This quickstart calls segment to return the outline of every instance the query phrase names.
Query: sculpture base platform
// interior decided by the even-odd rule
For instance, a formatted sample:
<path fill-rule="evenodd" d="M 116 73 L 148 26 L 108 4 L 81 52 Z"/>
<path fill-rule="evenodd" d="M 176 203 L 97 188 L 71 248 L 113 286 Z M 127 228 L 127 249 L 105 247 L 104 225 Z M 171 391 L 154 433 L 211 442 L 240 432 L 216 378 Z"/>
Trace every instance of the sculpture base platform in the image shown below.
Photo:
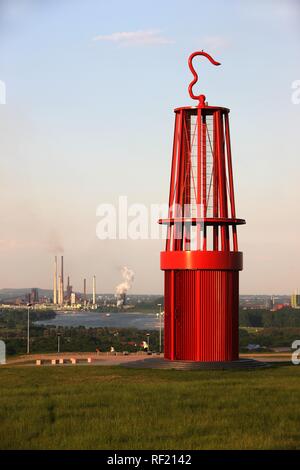
<path fill-rule="evenodd" d="M 147 368 L 154 369 L 164 369 L 187 370 L 237 370 L 254 369 L 270 367 L 269 363 L 259 361 L 251 359 L 241 359 L 233 361 L 215 362 L 206 362 L 184 361 L 178 361 L 180 360 L 172 361 L 167 359 L 159 358 L 150 358 L 141 360 L 129 362 L 121 365 L 124 367 L 129 368 L 139 368 L 143 369 Z"/>

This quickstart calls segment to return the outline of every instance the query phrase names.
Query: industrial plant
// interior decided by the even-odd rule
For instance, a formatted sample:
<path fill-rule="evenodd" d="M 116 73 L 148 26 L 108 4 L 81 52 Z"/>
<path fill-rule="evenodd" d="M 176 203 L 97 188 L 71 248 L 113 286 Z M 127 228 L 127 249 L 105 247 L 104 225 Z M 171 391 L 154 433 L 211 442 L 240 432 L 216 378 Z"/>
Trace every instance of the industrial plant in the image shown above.
<path fill-rule="evenodd" d="M 54 259 L 53 282 L 53 305 L 64 308 L 69 306 L 73 308 L 87 308 L 95 309 L 97 308 L 96 297 L 96 276 L 94 275 L 92 279 L 92 297 L 93 298 L 89 299 L 87 293 L 87 280 L 85 277 L 83 280 L 83 295 L 81 296 L 73 291 L 73 287 L 70 283 L 70 276 L 67 277 L 67 282 L 66 291 L 64 288 L 64 258 L 62 254 L 61 258 L 60 268 L 60 272 L 58 276 L 58 268 L 57 255 Z"/>
<path fill-rule="evenodd" d="M 53 278 L 53 285 L 52 289 L 43 289 L 35 287 L 28 289 L 4 289 L 0 293 L 0 306 L 3 308 L 17 308 L 23 306 L 32 306 L 36 309 L 53 309 L 58 311 L 87 310 L 106 309 L 130 310 L 140 303 L 145 303 L 157 296 L 141 295 L 132 295 L 128 298 L 128 292 L 132 287 L 134 280 L 134 271 L 127 266 L 123 266 L 120 273 L 123 280 L 115 286 L 114 293 L 103 293 L 100 295 L 96 295 L 96 274 L 89 279 L 85 277 L 82 280 L 82 291 L 75 291 L 68 275 L 65 283 L 64 266 L 64 257 L 62 254 L 59 261 L 58 256 L 54 256 L 53 271 L 50 276 Z M 87 291 L 90 284 L 91 290 Z"/>
<path fill-rule="evenodd" d="M 300 309 L 300 296 L 298 288 L 292 295 L 291 298 L 291 307 L 294 309 Z"/>

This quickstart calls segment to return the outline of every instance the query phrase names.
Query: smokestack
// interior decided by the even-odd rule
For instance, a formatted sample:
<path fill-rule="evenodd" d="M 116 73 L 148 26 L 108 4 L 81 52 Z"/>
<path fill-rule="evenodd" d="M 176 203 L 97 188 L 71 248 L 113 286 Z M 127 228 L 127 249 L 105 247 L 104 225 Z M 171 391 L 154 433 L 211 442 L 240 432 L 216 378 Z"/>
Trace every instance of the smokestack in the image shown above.
<path fill-rule="evenodd" d="M 94 274 L 93 279 L 93 305 L 97 304 L 96 303 L 96 277 Z"/>
<path fill-rule="evenodd" d="M 86 278 L 84 278 L 84 294 L 83 296 L 84 304 L 86 304 L 87 300 L 86 283 Z"/>
<path fill-rule="evenodd" d="M 61 300 L 61 304 L 63 304 L 64 300 L 64 269 L 63 258 L 63 254 L 61 257 L 61 285 L 60 283 L 61 287 L 61 295 L 60 293 Z"/>
<path fill-rule="evenodd" d="M 57 256 L 55 256 L 54 263 L 53 283 L 53 304 L 57 304 Z"/>
<path fill-rule="evenodd" d="M 61 275 L 59 275 L 58 278 L 58 303 L 60 306 L 62 302 L 61 299 Z"/>

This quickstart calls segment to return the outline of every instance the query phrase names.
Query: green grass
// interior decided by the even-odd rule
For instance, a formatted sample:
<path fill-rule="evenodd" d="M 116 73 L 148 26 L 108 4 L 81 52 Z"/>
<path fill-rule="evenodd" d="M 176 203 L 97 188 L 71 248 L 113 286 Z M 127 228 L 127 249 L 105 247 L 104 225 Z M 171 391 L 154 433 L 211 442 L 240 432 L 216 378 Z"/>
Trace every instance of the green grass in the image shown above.
<path fill-rule="evenodd" d="M 300 367 L 290 366 L 250 371 L 195 371 L 131 370 L 118 367 L 82 366 L 52 367 L 11 367 L 5 366 L 0 368 L 0 449 L 300 449 Z"/>

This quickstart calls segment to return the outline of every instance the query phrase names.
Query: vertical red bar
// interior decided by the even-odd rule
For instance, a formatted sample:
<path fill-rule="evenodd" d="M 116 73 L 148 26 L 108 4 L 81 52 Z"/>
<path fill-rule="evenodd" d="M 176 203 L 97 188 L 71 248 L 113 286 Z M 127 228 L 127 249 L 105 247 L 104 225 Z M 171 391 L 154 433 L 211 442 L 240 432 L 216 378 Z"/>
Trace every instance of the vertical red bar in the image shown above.
<path fill-rule="evenodd" d="M 203 215 L 204 219 L 206 217 L 207 209 L 206 191 L 207 177 L 207 167 L 206 160 L 207 162 L 206 153 L 206 117 L 204 113 L 203 112 L 202 119 L 202 127 L 201 131 L 202 135 L 202 185 L 201 183 L 202 189 L 202 199 L 201 203 L 202 205 Z M 204 222 L 203 227 L 203 250 L 207 251 L 206 250 L 207 246 L 206 241 L 206 225 Z"/>
<path fill-rule="evenodd" d="M 200 344 L 201 338 L 201 299 L 200 290 L 201 282 L 200 275 L 200 270 L 195 271 L 197 272 L 192 272 L 195 277 L 195 303 L 194 307 L 195 311 L 195 330 L 194 335 L 196 335 L 196 343 L 195 360 L 199 361 L 201 358 Z"/>
<path fill-rule="evenodd" d="M 184 141 L 185 143 L 184 147 L 185 161 L 183 182 L 183 198 L 182 196 L 183 204 L 183 216 L 184 218 L 192 216 L 191 215 L 190 211 L 191 207 L 191 118 L 189 113 L 186 113 L 184 121 L 184 129 L 185 137 Z M 185 223 L 183 226 L 183 237 L 184 235 L 183 243 L 183 250 L 190 250 L 191 232 L 191 227 L 189 223 Z"/>
<path fill-rule="evenodd" d="M 175 294 L 174 287 L 174 280 L 175 282 L 174 275 L 174 270 L 170 270 L 170 275 L 169 296 L 170 294 L 169 302 L 170 310 L 169 319 L 170 323 L 169 327 L 170 335 L 170 359 L 173 360 L 175 359 L 175 327 L 174 329 L 175 323 L 175 311 L 174 298 Z"/>
<path fill-rule="evenodd" d="M 220 212 L 220 218 L 227 218 L 228 213 L 227 210 L 227 201 L 226 180 L 225 165 L 224 146 L 224 142 L 223 125 L 221 111 L 217 111 L 216 123 L 217 139 L 217 160 L 219 180 L 219 190 Z M 221 245 L 222 251 L 229 251 L 229 243 L 228 228 L 223 225 L 221 228 Z"/>
<path fill-rule="evenodd" d="M 218 159 L 217 136 L 217 125 L 216 112 L 214 112 L 213 117 L 213 218 L 217 218 L 219 214 L 219 190 L 218 185 L 219 187 L 218 179 L 219 181 L 218 168 Z M 219 230 L 217 225 L 214 225 L 213 230 L 213 250 L 218 252 L 218 244 L 219 246 L 218 238 L 218 234 Z"/>
<path fill-rule="evenodd" d="M 175 186 L 174 188 L 175 180 L 177 163 L 178 145 L 178 141 L 180 137 L 180 129 L 178 133 L 178 130 L 180 118 L 176 112 L 175 115 L 175 122 L 174 131 L 173 150 L 172 156 L 171 175 L 170 183 L 169 204 L 169 218 L 173 218 L 173 210 L 174 198 L 174 194 Z M 173 229 L 169 224 L 168 228 L 166 244 L 166 251 L 170 251 L 171 245 L 171 236 Z M 178 136 L 179 133 L 179 138 Z"/>
<path fill-rule="evenodd" d="M 199 219 L 201 216 L 200 206 L 201 200 L 201 108 L 198 107 L 197 112 L 196 128 L 197 130 L 197 150 L 196 155 L 197 153 L 197 181 L 196 202 L 196 217 Z M 201 226 L 199 222 L 197 222 L 196 227 L 196 234 L 197 240 L 196 245 L 196 249 L 199 250 L 202 248 L 200 243 L 201 231 Z"/>
<path fill-rule="evenodd" d="M 179 141 L 177 155 L 177 168 L 175 186 L 174 190 L 175 192 L 175 214 L 173 214 L 173 217 L 181 217 L 183 213 L 178 213 L 179 207 L 182 207 L 181 194 L 181 189 L 183 185 L 184 170 L 185 158 L 183 141 L 184 143 L 184 111 L 180 109 L 180 120 Z M 176 251 L 180 250 L 182 246 L 182 224 L 178 224 L 174 223 L 173 236 L 174 237 L 173 244 L 173 249 Z"/>
<path fill-rule="evenodd" d="M 229 185 L 230 197 L 231 213 L 231 217 L 234 218 L 236 217 L 234 192 L 233 177 L 232 161 L 231 152 L 230 131 L 229 126 L 228 111 L 225 114 L 225 127 L 226 147 L 227 161 L 228 171 Z M 238 247 L 237 234 L 236 225 L 232 225 L 233 239 L 233 250 L 238 252 Z"/>
<path fill-rule="evenodd" d="M 222 179 L 224 183 L 223 189 L 224 193 L 224 217 L 228 219 L 228 200 L 227 202 L 228 196 L 227 191 L 228 187 L 227 182 L 226 167 L 225 146 L 224 127 L 223 112 L 224 111 L 220 112 L 220 138 L 221 152 Z M 225 241 L 225 250 L 228 251 L 230 250 L 229 235 L 229 229 L 228 225 L 224 225 Z"/>

